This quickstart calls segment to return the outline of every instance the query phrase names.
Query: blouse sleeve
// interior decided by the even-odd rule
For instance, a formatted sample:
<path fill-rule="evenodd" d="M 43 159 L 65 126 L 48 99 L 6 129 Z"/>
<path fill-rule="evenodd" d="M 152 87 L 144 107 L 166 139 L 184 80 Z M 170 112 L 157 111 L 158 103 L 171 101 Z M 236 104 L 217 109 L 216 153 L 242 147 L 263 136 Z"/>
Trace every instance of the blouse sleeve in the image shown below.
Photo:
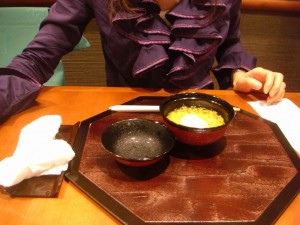
<path fill-rule="evenodd" d="M 247 71 L 253 69 L 256 64 L 256 58 L 250 54 L 245 51 L 241 43 L 240 38 L 240 20 L 241 14 L 240 10 L 241 4 L 241 0 L 233 0 L 232 6 L 230 10 L 230 18 L 229 20 L 230 24 L 227 36 L 225 40 L 222 44 L 217 50 L 216 59 L 218 63 L 216 67 L 212 70 L 218 81 L 221 88 L 226 89 L 231 86 L 231 73 L 233 69 L 243 69 Z"/>
<path fill-rule="evenodd" d="M 6 68 L 0 68 L 0 124 L 10 116 L 14 114 L 22 111 L 26 109 L 32 105 L 40 90 L 42 86 L 37 82 L 29 77 L 27 77 L 23 74 L 19 72 L 12 69 Z"/>

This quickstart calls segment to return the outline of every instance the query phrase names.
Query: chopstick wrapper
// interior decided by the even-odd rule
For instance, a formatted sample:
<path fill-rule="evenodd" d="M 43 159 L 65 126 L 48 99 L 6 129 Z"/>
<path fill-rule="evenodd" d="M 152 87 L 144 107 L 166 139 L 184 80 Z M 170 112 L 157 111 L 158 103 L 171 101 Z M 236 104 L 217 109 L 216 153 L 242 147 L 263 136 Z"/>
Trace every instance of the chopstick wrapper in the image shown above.
<path fill-rule="evenodd" d="M 62 121 L 61 117 L 58 115 L 47 115 L 41 117 L 27 125 L 21 130 L 17 146 L 13 155 L 4 159 L 0 163 L 0 186 L 9 187 L 19 183 L 24 180 L 32 177 L 51 174 L 55 175 L 59 174 L 63 171 L 67 170 L 69 161 L 76 155 L 70 145 L 64 140 L 55 139 L 56 134 L 57 134 Z"/>
<path fill-rule="evenodd" d="M 283 100 L 276 104 L 269 105 L 262 101 L 258 101 L 248 102 L 252 107 L 261 117 L 277 124 L 293 148 L 300 154 L 300 110 L 298 106 L 288 99 L 284 98 Z"/>

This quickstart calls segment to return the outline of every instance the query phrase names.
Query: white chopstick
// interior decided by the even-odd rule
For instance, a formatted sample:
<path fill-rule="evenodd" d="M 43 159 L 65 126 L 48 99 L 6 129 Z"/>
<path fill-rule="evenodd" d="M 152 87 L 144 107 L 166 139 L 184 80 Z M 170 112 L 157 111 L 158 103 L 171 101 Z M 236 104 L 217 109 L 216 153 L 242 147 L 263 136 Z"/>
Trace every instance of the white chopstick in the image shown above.
<path fill-rule="evenodd" d="M 115 106 L 110 106 L 109 109 L 113 111 L 122 112 L 159 112 L 159 106 L 155 105 L 113 105 Z"/>
<path fill-rule="evenodd" d="M 113 105 L 115 106 L 110 106 L 109 109 L 113 111 L 120 112 L 159 112 L 159 106 L 157 105 Z M 233 107 L 234 111 L 240 111 L 240 108 L 236 107 Z"/>

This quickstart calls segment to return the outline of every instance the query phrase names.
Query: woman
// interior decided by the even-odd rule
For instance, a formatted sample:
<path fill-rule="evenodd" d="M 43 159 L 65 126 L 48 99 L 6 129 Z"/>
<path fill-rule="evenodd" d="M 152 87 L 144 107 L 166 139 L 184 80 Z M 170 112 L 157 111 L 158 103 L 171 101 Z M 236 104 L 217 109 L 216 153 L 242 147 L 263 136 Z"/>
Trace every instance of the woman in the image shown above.
<path fill-rule="evenodd" d="M 267 101 L 271 103 L 281 100 L 285 92 L 285 85 L 282 74 L 273 72 L 262 68 L 255 68 L 256 59 L 244 51 L 240 42 L 240 34 L 239 29 L 241 0 L 116 0 L 58 0 L 50 9 L 49 16 L 42 22 L 40 31 L 34 39 L 20 55 L 15 57 L 9 66 L 0 70 L 0 119 L 4 119 L 30 106 L 44 83 L 49 79 L 62 56 L 71 51 L 79 41 L 85 28 L 92 18 L 96 19 L 102 40 L 104 54 L 106 62 L 106 78 L 108 86 L 123 86 L 174 89 L 189 89 L 213 88 L 213 83 L 209 72 L 213 72 L 221 88 L 226 89 L 232 85 L 234 90 L 244 92 L 261 91 L 268 95 Z M 218 64 L 213 68 L 215 58 Z"/>

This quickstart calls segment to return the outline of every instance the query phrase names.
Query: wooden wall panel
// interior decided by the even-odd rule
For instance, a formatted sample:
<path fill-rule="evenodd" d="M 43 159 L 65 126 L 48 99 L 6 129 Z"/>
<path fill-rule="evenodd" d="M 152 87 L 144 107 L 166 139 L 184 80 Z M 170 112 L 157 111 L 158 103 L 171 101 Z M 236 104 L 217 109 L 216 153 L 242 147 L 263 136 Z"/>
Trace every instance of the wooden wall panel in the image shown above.
<path fill-rule="evenodd" d="M 242 8 L 245 9 L 263 10 L 267 11 L 286 12 L 300 12 L 300 1 L 298 0 L 242 0 Z"/>
<path fill-rule="evenodd" d="M 291 91 L 300 92 L 300 40 L 300 13 L 285 13 L 281 12 L 267 13 L 255 10 L 243 10 L 241 21 L 241 31 L 242 43 L 247 51 L 255 55 L 258 59 L 258 65 L 274 71 L 282 72 L 285 76 L 285 80 L 287 84 L 287 91 Z"/>
<path fill-rule="evenodd" d="M 92 20 L 85 30 L 84 35 L 89 41 L 92 47 L 86 49 L 76 50 L 70 53 L 63 57 L 63 63 L 65 71 L 65 85 L 76 85 L 99 86 L 106 86 L 104 58 L 102 52 L 102 48 L 97 26 L 95 20 Z"/>
<path fill-rule="evenodd" d="M 0 6 L 51 6 L 55 1 L 56 0 L 0 0 Z"/>

